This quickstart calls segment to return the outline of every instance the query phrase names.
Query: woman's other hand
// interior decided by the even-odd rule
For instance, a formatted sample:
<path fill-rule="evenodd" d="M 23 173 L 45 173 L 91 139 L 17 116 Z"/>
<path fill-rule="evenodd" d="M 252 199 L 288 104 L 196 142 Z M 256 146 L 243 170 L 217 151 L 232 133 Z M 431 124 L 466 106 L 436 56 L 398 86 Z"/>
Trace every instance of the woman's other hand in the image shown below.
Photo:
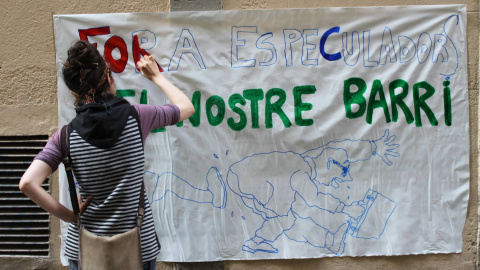
<path fill-rule="evenodd" d="M 91 196 L 87 197 L 87 198 L 83 203 L 82 201 L 80 195 L 78 199 L 79 204 L 79 208 L 80 214 L 81 215 L 85 212 L 88 206 L 91 202 L 93 198 Z"/>
<path fill-rule="evenodd" d="M 81 216 L 86 210 L 88 206 L 91 202 L 93 198 L 90 195 L 83 203 L 80 195 L 78 195 L 78 199 L 79 211 L 80 211 L 79 215 Z M 76 223 L 77 221 L 77 217 L 74 213 L 74 211 L 70 210 L 70 211 L 67 216 L 68 217 L 63 218 L 64 221 L 72 223 Z"/>

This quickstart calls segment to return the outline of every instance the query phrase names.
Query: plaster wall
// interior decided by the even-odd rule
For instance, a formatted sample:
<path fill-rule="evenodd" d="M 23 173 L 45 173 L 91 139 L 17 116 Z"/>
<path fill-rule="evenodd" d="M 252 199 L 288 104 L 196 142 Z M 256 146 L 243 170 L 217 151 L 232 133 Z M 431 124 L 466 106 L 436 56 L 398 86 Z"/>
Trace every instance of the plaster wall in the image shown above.
<path fill-rule="evenodd" d="M 0 136 L 17 135 L 52 134 L 57 128 L 57 96 L 53 23 L 53 14 L 113 13 L 122 12 L 163 12 L 171 10 L 188 10 L 215 9 L 221 5 L 224 10 L 251 9 L 309 8 L 318 7 L 400 5 L 467 4 L 468 73 L 469 77 L 471 165 L 470 196 L 467 218 L 463 234 L 463 251 L 458 254 L 419 255 L 388 257 L 347 257 L 295 260 L 231 261 L 212 263 L 157 263 L 157 269 L 229 269 L 233 270 L 254 269 L 427 269 L 475 269 L 478 259 L 478 163 L 478 108 L 479 18 L 479 4 L 477 0 L 347 0 L 342 1 L 328 0 L 203 0 L 141 0 L 105 0 L 101 1 L 91 0 L 44 0 L 40 1 L 26 0 L 9 1 L 0 0 L 0 72 Z M 59 220 L 51 217 L 50 257 L 0 257 L 0 269 L 62 269 L 59 258 L 60 242 Z M 56 172 L 52 179 L 52 194 L 58 198 L 58 178 Z"/>

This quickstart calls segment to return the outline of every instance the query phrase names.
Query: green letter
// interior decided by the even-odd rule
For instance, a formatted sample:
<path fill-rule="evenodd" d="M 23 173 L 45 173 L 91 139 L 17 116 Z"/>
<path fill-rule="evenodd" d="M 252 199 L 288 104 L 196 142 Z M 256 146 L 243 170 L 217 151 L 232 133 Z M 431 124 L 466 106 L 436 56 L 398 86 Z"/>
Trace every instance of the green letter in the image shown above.
<path fill-rule="evenodd" d="M 258 102 L 259 100 L 263 100 L 264 96 L 263 90 L 261 89 L 248 89 L 243 91 L 243 97 L 251 101 L 251 112 L 252 124 L 252 128 L 259 128 L 259 121 L 258 106 Z"/>
<path fill-rule="evenodd" d="M 148 104 L 148 99 L 147 94 L 148 94 L 147 90 L 143 89 L 141 92 L 140 100 L 140 104 Z"/>
<path fill-rule="evenodd" d="M 367 112 L 366 121 L 367 123 L 372 124 L 372 120 L 373 110 L 376 108 L 383 108 L 386 120 L 387 123 L 391 122 L 390 115 L 388 110 L 388 106 L 386 101 L 385 96 L 383 89 L 383 87 L 380 80 L 374 80 L 371 91 L 369 99 Z M 379 100 L 375 100 L 375 97 L 377 93 L 379 94 L 380 98 Z"/>
<path fill-rule="evenodd" d="M 401 108 L 405 116 L 407 124 L 408 123 L 409 124 L 413 123 L 414 118 L 411 112 L 408 107 L 403 100 L 407 95 L 408 93 L 408 83 L 403 80 L 399 79 L 392 81 L 389 85 L 389 90 L 391 102 L 392 110 L 392 117 L 394 122 L 397 122 L 398 118 L 398 114 L 397 105 Z M 401 87 L 403 91 L 398 95 L 395 94 L 395 89 L 396 89 Z"/>
<path fill-rule="evenodd" d="M 116 97 L 122 98 L 123 97 L 134 97 L 135 95 L 135 90 L 131 89 L 117 89 L 116 92 Z"/>
<path fill-rule="evenodd" d="M 363 79 L 354 77 L 348 79 L 344 81 L 344 90 L 343 97 L 346 114 L 346 117 L 351 119 L 361 117 L 365 113 L 366 107 L 366 100 L 363 95 L 365 92 L 367 87 L 365 82 Z M 357 112 L 353 113 L 351 108 L 352 104 L 358 104 L 359 108 Z M 352 85 L 358 86 L 358 91 L 354 93 L 350 92 L 350 89 Z"/>
<path fill-rule="evenodd" d="M 314 85 L 307 85 L 303 86 L 298 86 L 294 87 L 293 92 L 294 97 L 295 113 L 295 124 L 299 126 L 309 126 L 313 124 L 314 123 L 313 119 L 302 119 L 302 111 L 307 111 L 312 109 L 313 105 L 310 103 L 303 103 L 301 99 L 301 95 L 304 94 L 312 94 L 316 92 L 316 89 Z"/>
<path fill-rule="evenodd" d="M 219 96 L 218 95 L 214 95 L 207 99 L 206 104 L 206 113 L 208 121 L 212 126 L 216 126 L 223 122 L 224 117 L 225 113 L 225 103 L 223 99 Z M 215 117 L 212 112 L 212 108 L 215 104 L 217 107 L 217 114 Z"/>
<path fill-rule="evenodd" d="M 200 104 L 201 98 L 201 92 L 199 91 L 195 91 L 193 94 L 192 98 L 192 102 L 195 110 L 195 113 L 191 116 L 189 117 L 189 121 L 190 121 L 193 127 L 198 127 L 200 124 L 200 116 L 201 108 Z"/>
<path fill-rule="evenodd" d="M 415 113 L 415 123 L 417 127 L 421 127 L 422 125 L 420 111 L 420 107 L 425 112 L 432 126 L 437 126 L 438 122 L 432 110 L 428 106 L 425 101 L 429 98 L 435 93 L 435 89 L 428 82 L 422 81 L 414 84 L 413 88 Z M 420 97 L 419 89 L 421 88 L 425 89 L 427 91 Z"/>
<path fill-rule="evenodd" d="M 367 119 L 367 123 L 372 124 L 373 109 L 378 108 L 383 108 L 383 112 L 385 115 L 385 120 L 389 123 L 391 122 L 390 117 L 390 113 L 388 112 L 388 108 L 387 101 L 385 98 L 385 92 L 384 94 L 383 89 L 382 82 L 379 80 L 374 80 L 373 83 L 372 87 L 372 91 L 370 91 L 370 96 L 368 100 Z M 377 93 L 381 96 L 379 100 L 375 100 L 375 95 L 376 97 Z"/>
<path fill-rule="evenodd" d="M 447 79 L 446 81 L 443 82 L 444 90 L 444 103 L 445 119 L 445 123 L 447 126 L 451 126 L 452 122 L 452 114 L 451 97 L 450 88 L 448 87 L 450 83 Z"/>
<path fill-rule="evenodd" d="M 235 123 L 235 121 L 233 117 L 231 117 L 227 119 L 227 123 L 231 129 L 235 131 L 239 131 L 246 127 L 247 123 L 247 118 L 245 112 L 241 109 L 237 107 L 236 106 L 237 102 L 244 106 L 246 105 L 246 102 L 242 95 L 236 93 L 229 97 L 229 107 L 236 113 L 240 116 L 240 119 L 238 123 Z"/>
<path fill-rule="evenodd" d="M 284 90 L 279 88 L 273 88 L 268 90 L 266 94 L 265 117 L 265 122 L 266 128 L 273 128 L 272 119 L 272 114 L 275 113 L 280 117 L 285 127 L 289 128 L 292 124 L 282 109 L 282 107 L 286 100 L 286 94 Z M 278 100 L 272 104 L 271 100 L 273 96 L 278 96 Z"/>

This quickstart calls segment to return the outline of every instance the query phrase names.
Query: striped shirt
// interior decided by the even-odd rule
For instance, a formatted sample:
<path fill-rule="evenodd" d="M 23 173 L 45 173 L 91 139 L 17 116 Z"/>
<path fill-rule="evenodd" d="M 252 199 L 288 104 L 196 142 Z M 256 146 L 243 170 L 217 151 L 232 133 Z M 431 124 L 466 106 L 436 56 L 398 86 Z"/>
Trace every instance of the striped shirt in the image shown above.
<path fill-rule="evenodd" d="M 130 115 L 123 133 L 111 149 L 101 149 L 93 146 L 80 137 L 74 129 L 70 135 L 70 155 L 76 180 L 79 184 L 79 191 L 83 198 L 90 196 L 94 198 L 81 218 L 81 222 L 87 230 L 99 236 L 110 236 L 128 231 L 135 227 L 144 168 L 144 156 L 141 137 L 137 121 Z M 152 215 L 148 203 L 145 204 L 145 217 L 141 227 L 142 261 L 148 261 L 154 259 L 159 252 L 160 248 L 156 237 Z M 78 230 L 76 224 L 70 224 L 66 244 L 66 255 L 69 259 L 78 260 Z M 145 201 L 148 202 L 147 197 L 144 192 Z"/>
<path fill-rule="evenodd" d="M 93 200 L 81 217 L 82 223 L 87 230 L 99 236 L 109 236 L 125 232 L 132 229 L 136 223 L 141 186 L 144 172 L 144 154 L 142 146 L 150 130 L 167 125 L 172 125 L 179 121 L 179 108 L 173 105 L 158 106 L 144 105 L 140 106 L 136 105 L 135 107 L 140 119 L 140 129 L 137 121 L 134 117 L 130 116 L 121 135 L 112 148 L 102 149 L 88 143 L 74 129 L 70 134 L 70 152 L 75 178 L 79 185 L 79 191 L 83 198 L 87 196 L 92 196 Z M 154 224 L 152 215 L 146 194 L 144 192 L 145 206 L 145 215 L 141 229 L 141 240 L 142 258 L 144 262 L 152 260 L 158 255 L 160 248 L 155 232 Z M 52 169 L 56 169 L 61 160 L 61 152 L 59 131 L 57 131 L 44 149 L 35 159 L 39 159 L 50 165 Z M 65 253 L 68 259 L 78 260 L 78 230 L 75 224 L 70 224 L 67 236 Z"/>

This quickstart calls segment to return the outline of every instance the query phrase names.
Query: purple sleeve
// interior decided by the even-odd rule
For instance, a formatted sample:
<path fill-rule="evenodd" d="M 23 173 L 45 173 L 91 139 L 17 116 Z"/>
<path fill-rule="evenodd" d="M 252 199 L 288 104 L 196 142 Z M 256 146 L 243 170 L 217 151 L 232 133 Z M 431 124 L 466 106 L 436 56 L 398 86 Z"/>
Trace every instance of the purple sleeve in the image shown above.
<path fill-rule="evenodd" d="M 52 171 L 53 171 L 57 170 L 58 166 L 62 161 L 61 145 L 60 140 L 60 136 L 61 128 L 54 133 L 48 141 L 46 145 L 43 149 L 39 154 L 35 156 L 34 160 L 41 160 L 48 164 L 52 169 Z"/>
<path fill-rule="evenodd" d="M 143 138 L 142 137 L 144 144 L 148 135 L 152 130 L 166 126 L 173 125 L 179 122 L 180 116 L 180 110 L 177 105 L 172 104 L 168 104 L 159 106 L 140 104 L 141 105 L 133 105 L 137 112 L 139 116 L 140 122 Z"/>

